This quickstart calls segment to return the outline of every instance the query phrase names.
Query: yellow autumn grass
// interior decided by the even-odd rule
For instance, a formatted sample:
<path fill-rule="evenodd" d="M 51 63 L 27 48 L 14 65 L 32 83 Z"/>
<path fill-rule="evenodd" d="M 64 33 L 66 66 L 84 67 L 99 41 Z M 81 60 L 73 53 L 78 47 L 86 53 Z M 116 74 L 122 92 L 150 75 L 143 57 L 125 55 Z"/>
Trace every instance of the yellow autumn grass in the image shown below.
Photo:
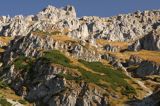
<path fill-rule="evenodd" d="M 74 40 L 72 38 L 66 35 L 54 35 L 53 34 L 52 39 L 59 41 L 67 41 Z"/>
<path fill-rule="evenodd" d="M 96 43 L 104 46 L 104 45 L 109 44 L 113 46 L 117 46 L 121 48 L 125 48 L 128 47 L 129 43 L 127 42 L 123 42 L 113 41 L 109 41 L 102 39 L 98 39 L 97 38 Z"/>
<path fill-rule="evenodd" d="M 10 37 L 0 36 L 0 42 L 1 42 L 5 45 L 7 45 L 12 39 L 12 37 Z"/>
<path fill-rule="evenodd" d="M 140 50 L 142 51 L 134 52 L 125 52 L 125 54 L 131 56 L 129 55 L 134 55 L 138 56 L 143 59 L 146 60 L 155 62 L 160 64 L 160 52 L 158 51 L 154 51 L 144 50 Z"/>

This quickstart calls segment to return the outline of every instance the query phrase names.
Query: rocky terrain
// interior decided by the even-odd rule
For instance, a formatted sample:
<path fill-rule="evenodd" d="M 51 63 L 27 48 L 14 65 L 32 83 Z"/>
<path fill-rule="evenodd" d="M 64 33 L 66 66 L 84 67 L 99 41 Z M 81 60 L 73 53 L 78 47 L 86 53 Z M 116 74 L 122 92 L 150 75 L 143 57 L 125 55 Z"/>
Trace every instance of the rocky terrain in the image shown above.
<path fill-rule="evenodd" d="M 69 5 L 60 9 L 53 6 L 48 6 L 38 13 L 34 15 L 25 16 L 19 15 L 14 17 L 4 16 L 0 16 L 0 105 L 9 106 L 30 106 L 34 105 L 39 106 L 158 106 L 160 103 L 160 46 L 160 10 L 151 10 L 142 12 L 138 11 L 128 14 L 121 14 L 117 16 L 109 17 L 105 17 L 85 16 L 80 18 L 76 16 L 76 9 L 72 6 Z"/>

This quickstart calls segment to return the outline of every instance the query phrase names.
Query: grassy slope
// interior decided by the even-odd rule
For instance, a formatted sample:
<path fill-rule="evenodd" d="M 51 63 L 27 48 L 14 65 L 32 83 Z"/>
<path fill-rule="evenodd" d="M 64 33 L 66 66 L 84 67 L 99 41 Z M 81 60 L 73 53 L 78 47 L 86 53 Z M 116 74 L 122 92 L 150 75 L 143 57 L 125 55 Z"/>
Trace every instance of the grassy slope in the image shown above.
<path fill-rule="evenodd" d="M 125 79 L 128 79 L 128 77 L 120 71 L 116 70 L 111 67 L 104 65 L 100 62 L 88 62 L 83 60 L 79 60 L 79 63 L 83 64 L 86 67 L 92 71 L 89 71 L 85 69 L 79 65 L 75 64 L 72 64 L 69 58 L 68 58 L 60 52 L 56 50 L 54 50 L 50 51 L 44 52 L 44 55 L 40 58 L 44 61 L 46 61 L 46 63 L 50 63 L 59 64 L 65 67 L 66 67 L 70 68 L 75 69 L 81 73 L 81 76 L 76 79 L 77 78 L 72 78 L 72 76 L 70 75 L 62 75 L 64 76 L 68 79 L 81 80 L 79 79 L 84 80 L 87 82 L 94 83 L 100 86 L 105 87 L 111 87 L 114 89 L 118 88 L 116 87 L 121 87 L 126 90 L 122 91 L 128 93 L 135 93 L 135 90 L 129 85 Z M 31 59 L 29 59 L 23 56 L 21 56 L 15 60 L 14 63 L 15 67 L 20 70 L 26 70 L 30 68 L 31 64 L 32 64 Z M 101 83 L 101 82 L 105 82 L 106 83 Z"/>
<path fill-rule="evenodd" d="M 37 58 L 39 59 L 43 59 L 43 61 L 49 64 L 55 64 L 71 69 L 71 72 L 63 73 L 59 73 L 58 76 L 60 77 L 64 77 L 68 80 L 74 80 L 79 83 L 82 80 L 88 83 L 92 83 L 95 84 L 100 87 L 107 90 L 108 89 L 113 91 L 110 92 L 117 92 L 117 94 L 119 94 L 127 96 L 131 94 L 136 94 L 136 90 L 134 89 L 130 83 L 128 83 L 129 78 L 119 70 L 116 70 L 114 69 L 110 66 L 105 65 L 100 62 L 89 62 L 82 60 L 76 61 L 74 58 L 74 61 L 69 58 L 59 51 L 55 50 L 51 50 L 53 51 L 46 51 L 41 58 Z M 17 69 L 24 70 L 29 70 L 35 60 L 36 59 L 25 58 L 27 57 L 21 56 L 15 60 L 14 63 L 14 64 Z M 72 74 L 75 73 L 76 73 L 76 75 Z M 32 71 L 31 69 L 30 71 Z"/>
<path fill-rule="evenodd" d="M 80 65 L 71 64 L 71 62 L 68 58 L 58 51 L 56 50 L 51 51 L 45 52 L 43 58 L 46 58 L 47 61 L 52 63 L 59 64 L 63 66 L 76 69 L 80 72 L 82 76 L 78 77 L 77 80 L 86 80 L 84 81 L 94 83 L 100 86 L 107 87 L 112 87 L 114 89 L 120 86 L 121 88 L 122 86 L 125 90 L 122 92 L 131 93 L 135 93 L 135 90 L 129 85 L 125 79 L 127 79 L 129 78 L 120 71 L 116 70 L 115 70 L 110 67 L 106 66 L 99 62 L 88 62 L 81 60 L 78 61 L 88 68 L 93 71 L 93 72 L 87 70 L 79 66 Z M 76 80 L 76 78 L 71 78 L 71 75 L 62 75 L 64 76 L 68 79 L 72 79 Z M 106 82 L 106 84 L 102 84 L 101 81 Z M 97 73 L 92 73 L 95 72 L 97 72 Z M 99 73 L 100 74 L 96 74 L 98 73 Z"/>

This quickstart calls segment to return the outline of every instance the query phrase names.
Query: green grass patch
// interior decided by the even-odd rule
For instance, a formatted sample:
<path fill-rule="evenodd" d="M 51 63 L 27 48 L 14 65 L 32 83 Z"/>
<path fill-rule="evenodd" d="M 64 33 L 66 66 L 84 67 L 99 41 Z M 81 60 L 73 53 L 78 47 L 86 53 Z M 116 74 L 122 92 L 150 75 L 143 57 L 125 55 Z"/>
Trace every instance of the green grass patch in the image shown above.
<path fill-rule="evenodd" d="M 80 76 L 74 76 L 68 73 L 62 74 L 64 73 L 60 73 L 56 75 L 59 77 L 62 77 L 68 80 L 74 80 L 78 82 L 82 80 L 82 77 Z"/>
<path fill-rule="evenodd" d="M 116 70 L 111 67 L 104 65 L 100 62 L 89 62 L 82 60 L 78 60 L 79 62 L 83 64 L 87 67 L 91 69 L 96 72 L 103 73 L 109 76 L 113 76 L 112 77 L 114 76 L 116 79 L 117 75 L 119 79 L 119 77 L 122 78 L 129 78 L 127 76 L 120 71 Z"/>
<path fill-rule="evenodd" d="M 99 84 L 100 78 L 101 80 L 100 76 L 94 73 L 87 71 L 84 69 L 80 67 L 77 67 L 78 71 L 82 74 L 82 79 L 86 81 L 87 82 L 92 83 Z"/>
<path fill-rule="evenodd" d="M 83 60 L 79 60 L 79 62 L 80 62 L 86 66 L 87 67 L 91 69 L 96 72 L 100 73 L 104 73 L 106 75 L 93 75 L 93 74 L 92 72 L 92 76 L 91 78 L 91 74 L 87 75 L 88 78 L 91 79 L 96 79 L 91 81 L 98 83 L 96 82 L 98 82 L 98 78 L 100 81 L 100 79 L 110 84 L 110 86 L 114 89 L 116 89 L 118 87 L 122 87 L 126 90 L 123 90 L 129 93 L 135 93 L 135 89 L 131 86 L 129 85 L 125 79 L 130 79 L 127 76 L 120 71 L 114 69 L 108 66 L 103 65 L 101 62 L 88 62 Z M 104 85 L 99 84 L 102 86 Z M 84 76 L 86 74 L 85 72 Z M 88 72 L 86 73 L 88 74 Z"/>
<path fill-rule="evenodd" d="M 99 74 L 88 71 L 78 66 L 74 65 L 72 65 L 70 59 L 68 58 L 58 50 L 50 50 L 52 51 L 47 51 L 43 53 L 43 56 L 35 60 L 41 59 L 41 61 L 45 64 L 50 64 L 52 63 L 62 65 L 62 66 L 74 69 L 78 69 L 76 70 L 82 74 L 80 76 L 74 75 L 73 75 L 70 73 L 60 73 L 56 76 L 65 78 L 68 80 L 74 80 L 78 82 L 82 80 L 83 80 L 88 83 L 93 83 L 101 87 L 107 88 L 105 87 L 112 87 L 115 91 L 117 87 L 119 87 L 123 88 L 122 93 L 126 95 L 131 93 L 135 93 L 135 89 L 131 86 L 129 85 L 125 79 L 129 79 L 127 76 L 120 71 L 116 70 L 111 67 L 104 65 L 100 62 L 88 62 L 83 60 L 79 60 L 79 62 L 83 64 L 87 67 L 94 71 L 99 73 Z M 32 68 L 33 68 L 33 63 L 36 62 L 32 59 L 25 57 L 22 55 L 23 56 L 19 56 L 14 62 L 15 68 L 18 69 L 25 70 L 29 70 L 30 80 L 31 78 L 31 80 L 35 78 L 34 75 L 36 75 Z M 101 81 L 107 82 L 102 84 L 103 83 Z M 102 74 L 103 72 L 103 76 Z"/>
<path fill-rule="evenodd" d="M 51 32 L 43 31 L 38 29 L 32 32 L 37 34 L 44 35 L 49 35 L 49 36 L 53 35 L 57 35 L 62 34 L 61 31 L 56 30 L 56 31 Z"/>
<path fill-rule="evenodd" d="M 66 67 L 72 67 L 71 63 L 70 65 L 70 60 L 64 55 L 59 51 L 57 50 L 54 50 L 50 51 L 44 52 L 43 59 L 47 59 L 45 60 L 51 63 L 59 64 Z"/>
<path fill-rule="evenodd" d="M 18 57 L 13 63 L 14 64 L 16 69 L 19 70 L 29 70 L 29 67 L 30 69 L 32 62 L 33 64 L 33 60 L 30 58 L 26 57 L 22 55 Z"/>

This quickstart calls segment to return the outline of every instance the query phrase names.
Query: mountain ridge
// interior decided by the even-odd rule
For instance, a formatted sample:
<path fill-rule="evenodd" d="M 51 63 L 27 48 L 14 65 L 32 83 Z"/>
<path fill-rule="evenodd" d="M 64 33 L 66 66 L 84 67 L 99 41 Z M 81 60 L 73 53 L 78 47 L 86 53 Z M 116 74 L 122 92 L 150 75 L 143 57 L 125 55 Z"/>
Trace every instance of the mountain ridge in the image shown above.
<path fill-rule="evenodd" d="M 60 9 L 50 5 L 37 14 L 24 17 L 22 15 L 11 18 L 4 16 L 0 17 L 0 34 L 1 32 L 0 41 L 1 51 L 0 55 L 1 61 L 0 74 L 1 82 L 5 83 L 8 87 L 13 89 L 15 93 L 23 97 L 22 100 L 26 100 L 38 106 L 44 105 L 45 106 L 64 106 L 62 105 L 71 106 L 104 106 L 127 105 L 144 106 L 157 105 L 160 103 L 160 99 L 154 92 L 160 92 L 157 89 L 160 85 L 159 77 L 160 73 L 160 32 L 160 11 L 158 10 L 140 12 L 140 11 L 133 13 L 104 18 L 92 16 L 86 16 L 79 18 L 76 15 L 75 7 L 69 5 Z M 159 98 L 154 100 L 153 98 Z"/>

